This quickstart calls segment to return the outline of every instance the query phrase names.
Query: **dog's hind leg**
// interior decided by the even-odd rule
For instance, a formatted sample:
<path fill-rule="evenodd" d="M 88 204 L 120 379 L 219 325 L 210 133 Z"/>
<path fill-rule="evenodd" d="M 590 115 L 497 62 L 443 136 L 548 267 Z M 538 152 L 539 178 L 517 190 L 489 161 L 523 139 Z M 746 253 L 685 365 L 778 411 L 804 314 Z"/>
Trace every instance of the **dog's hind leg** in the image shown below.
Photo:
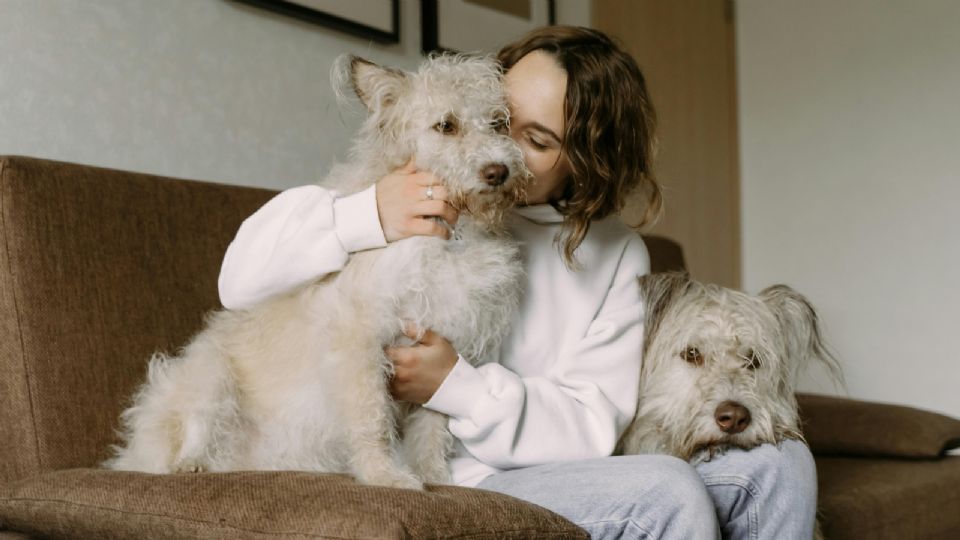
<path fill-rule="evenodd" d="M 120 470 L 128 470 L 155 473 L 170 473 L 176 452 L 180 445 L 175 435 L 175 422 L 168 405 L 171 388 L 171 371 L 177 369 L 180 360 L 176 358 L 169 358 L 161 354 L 156 354 L 149 360 L 147 381 L 143 384 L 134 396 L 133 405 L 126 409 L 121 416 L 123 445 L 113 447 L 114 456 L 102 464 L 105 468 Z"/>
<path fill-rule="evenodd" d="M 244 428 L 236 383 L 229 361 L 213 339 L 199 339 L 190 344 L 184 353 L 184 362 L 177 386 L 173 411 L 175 418 L 179 446 L 172 462 L 171 469 L 175 472 L 194 472 L 231 470 L 241 466 L 241 455 L 246 449 L 243 443 Z"/>
<path fill-rule="evenodd" d="M 228 363 L 214 344 L 201 340 L 191 344 L 178 359 L 156 354 L 150 361 L 147 381 L 136 395 L 134 405 L 122 414 L 125 431 L 125 446 L 116 450 L 116 456 L 104 464 L 108 468 L 162 473 L 222 470 L 230 467 L 237 450 L 236 437 L 241 428 L 238 401 Z"/>
<path fill-rule="evenodd" d="M 452 451 L 453 438 L 447 427 L 448 416 L 421 407 L 417 407 L 406 416 L 403 429 L 402 452 L 404 460 L 424 483 L 445 484 L 450 482 L 448 459 Z"/>

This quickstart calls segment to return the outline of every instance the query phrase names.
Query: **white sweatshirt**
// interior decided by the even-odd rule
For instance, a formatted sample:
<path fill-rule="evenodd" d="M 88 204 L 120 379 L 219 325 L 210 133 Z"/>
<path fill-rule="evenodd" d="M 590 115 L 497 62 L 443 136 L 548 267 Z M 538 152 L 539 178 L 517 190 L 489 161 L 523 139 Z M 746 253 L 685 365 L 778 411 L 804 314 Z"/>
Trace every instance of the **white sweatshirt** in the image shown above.
<path fill-rule="evenodd" d="M 649 257 L 641 238 L 614 218 L 594 222 L 576 254 L 583 269 L 568 271 L 554 241 L 563 217 L 547 204 L 517 208 L 510 218 L 510 230 L 521 243 L 526 270 L 525 294 L 501 350 L 499 362 L 474 367 L 461 358 L 425 407 L 450 415 L 449 428 L 458 441 L 451 468 L 454 483 L 473 487 L 490 474 L 509 469 L 562 461 L 609 456 L 636 409 L 641 358 L 643 310 L 636 277 L 649 272 Z M 267 297 L 342 268 L 350 252 L 386 245 L 377 214 L 374 188 L 343 198 L 318 186 L 304 186 L 282 192 L 245 221 L 227 251 L 219 280 L 221 303 L 230 310 L 248 307 Z"/>

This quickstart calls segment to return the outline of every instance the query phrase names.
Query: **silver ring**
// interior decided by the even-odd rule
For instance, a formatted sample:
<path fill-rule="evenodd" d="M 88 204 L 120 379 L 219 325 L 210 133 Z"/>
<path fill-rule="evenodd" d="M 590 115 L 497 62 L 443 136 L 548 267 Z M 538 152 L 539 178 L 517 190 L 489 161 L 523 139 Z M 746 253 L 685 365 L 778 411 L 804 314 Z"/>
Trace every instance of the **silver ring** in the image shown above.
<path fill-rule="evenodd" d="M 426 189 L 425 196 L 426 200 L 432 200 L 434 199 L 434 195 L 433 186 L 428 186 Z"/>

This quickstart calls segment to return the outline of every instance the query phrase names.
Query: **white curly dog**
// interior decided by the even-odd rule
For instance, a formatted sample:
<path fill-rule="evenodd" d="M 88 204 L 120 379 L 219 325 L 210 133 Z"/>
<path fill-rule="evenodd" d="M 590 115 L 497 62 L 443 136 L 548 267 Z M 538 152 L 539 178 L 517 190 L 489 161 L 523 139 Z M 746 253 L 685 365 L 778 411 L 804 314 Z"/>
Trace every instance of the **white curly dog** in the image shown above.
<path fill-rule="evenodd" d="M 415 74 L 385 68 L 356 57 L 342 58 L 334 68 L 335 80 L 348 81 L 369 113 L 353 145 L 350 162 L 336 166 L 324 183 L 344 194 L 356 192 L 415 158 L 417 166 L 443 178 L 452 202 L 462 213 L 451 240 L 419 236 L 392 243 L 385 248 L 352 254 L 344 270 L 245 310 L 214 312 L 204 328 L 175 358 L 157 354 L 150 361 L 147 379 L 122 417 L 123 441 L 105 467 L 167 474 L 171 472 L 287 469 L 349 473 L 362 483 L 418 489 L 425 483 L 449 482 L 447 458 L 452 444 L 445 416 L 419 407 L 394 402 L 387 391 L 392 368 L 383 347 L 403 342 L 403 324 L 432 329 L 447 338 L 464 358 L 480 364 L 496 349 L 517 304 L 522 270 L 516 243 L 505 234 L 505 211 L 517 201 L 530 178 L 520 151 L 508 135 L 508 114 L 499 65 L 489 57 L 441 56 L 426 60 Z"/>
<path fill-rule="evenodd" d="M 626 454 L 668 454 L 696 463 L 730 447 L 747 449 L 766 443 L 776 444 L 785 439 L 803 439 L 794 392 L 799 371 L 811 362 L 825 366 L 835 381 L 841 379 L 838 363 L 824 344 L 815 310 L 805 297 L 785 285 L 770 286 L 754 296 L 724 287 L 691 280 L 686 274 L 674 272 L 642 276 L 639 282 L 645 305 L 645 338 L 638 405 L 635 418 L 619 442 L 619 451 Z"/>

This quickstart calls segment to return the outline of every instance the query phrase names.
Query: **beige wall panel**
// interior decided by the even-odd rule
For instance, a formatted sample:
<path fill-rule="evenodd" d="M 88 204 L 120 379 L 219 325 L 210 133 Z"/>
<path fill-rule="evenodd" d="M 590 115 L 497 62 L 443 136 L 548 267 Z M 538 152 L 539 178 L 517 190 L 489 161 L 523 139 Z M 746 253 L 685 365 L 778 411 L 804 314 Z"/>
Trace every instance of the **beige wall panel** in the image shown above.
<path fill-rule="evenodd" d="M 660 151 L 657 163 L 659 179 L 664 189 L 665 216 L 652 232 L 673 238 L 683 245 L 691 273 L 699 279 L 736 287 L 740 285 L 740 234 L 734 26 L 731 8 L 724 0 L 593 0 L 593 26 L 617 37 L 638 61 L 645 75 L 659 118 Z M 624 213 L 629 222 L 640 210 L 632 204 Z"/>

